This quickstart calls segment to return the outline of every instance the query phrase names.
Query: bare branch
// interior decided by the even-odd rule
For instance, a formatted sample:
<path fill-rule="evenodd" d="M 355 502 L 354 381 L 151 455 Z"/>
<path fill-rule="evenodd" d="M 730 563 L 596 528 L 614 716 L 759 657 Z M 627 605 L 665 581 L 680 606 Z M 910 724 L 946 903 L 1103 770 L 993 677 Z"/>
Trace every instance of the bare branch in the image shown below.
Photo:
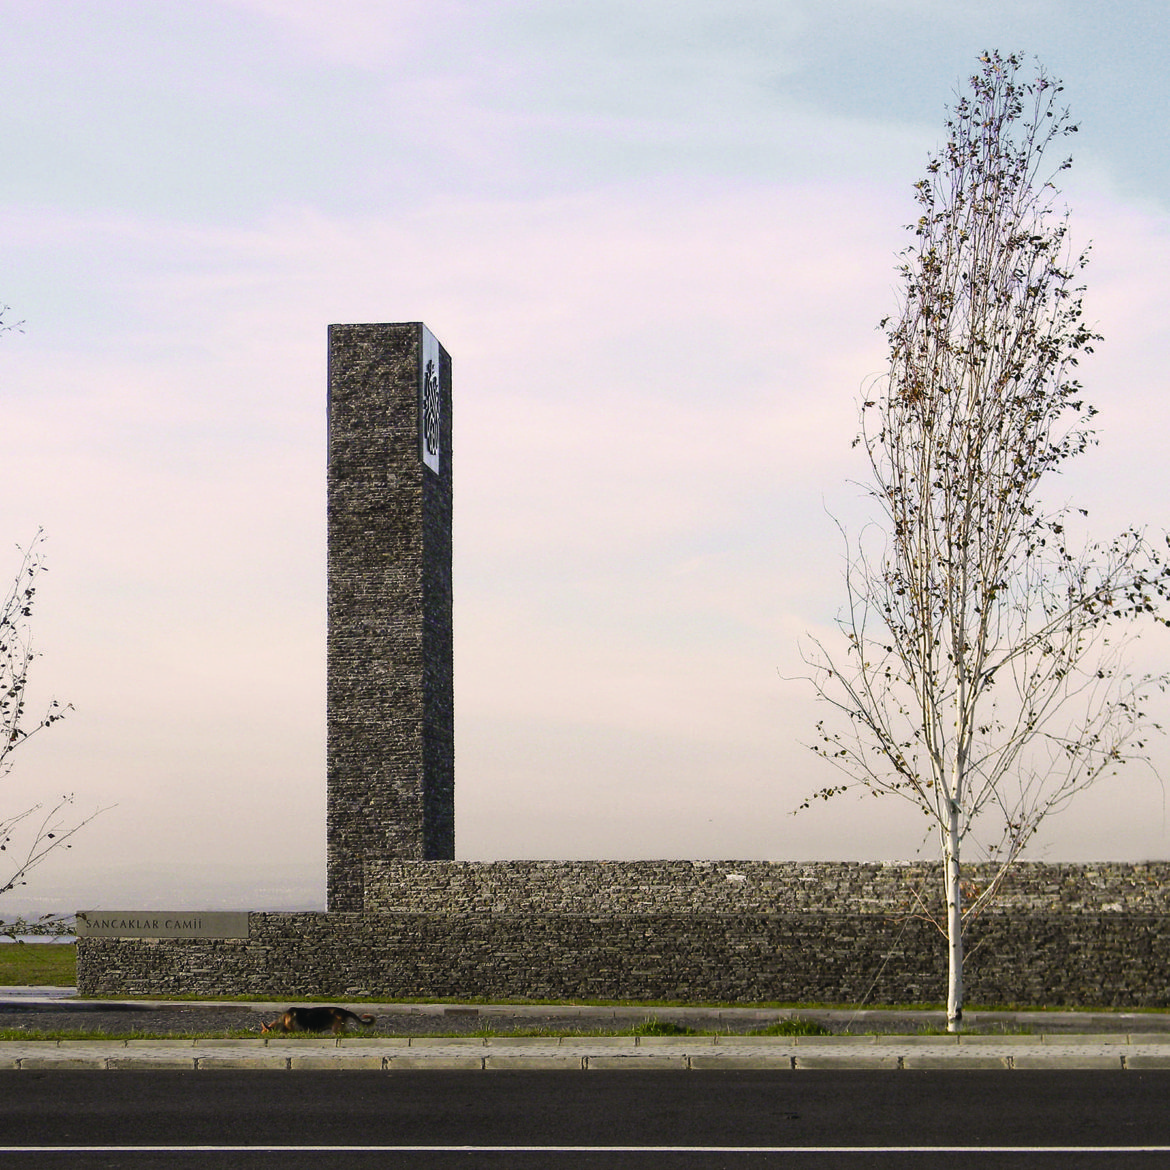
<path fill-rule="evenodd" d="M 37 655 L 33 647 L 30 626 L 39 574 L 46 571 L 43 562 L 43 535 L 41 531 L 21 554 L 20 564 L 9 590 L 0 603 L 0 782 L 11 774 L 14 753 L 36 735 L 60 721 L 72 707 L 51 699 L 40 716 L 28 716 L 26 694 L 30 668 Z M 27 875 L 55 849 L 71 847 L 69 839 L 104 810 L 99 809 L 77 821 L 65 815 L 74 798 L 65 794 L 47 808 L 39 803 L 0 816 L 0 895 L 26 883 Z"/>
<path fill-rule="evenodd" d="M 931 819 L 938 831 L 944 874 L 950 969 L 948 1016 L 955 1027 L 962 1014 L 962 928 L 984 909 L 1045 817 L 1129 761 L 1148 761 L 1149 699 L 1170 682 L 1169 675 L 1133 676 L 1126 661 L 1133 635 L 1114 638 L 1110 627 L 1149 618 L 1163 625 L 1170 578 L 1165 552 L 1136 527 L 1107 542 L 1071 547 L 1071 509 L 1047 509 L 1040 493 L 1053 474 L 1095 442 L 1094 415 L 1075 373 L 1100 338 L 1084 321 L 1081 279 L 1089 254 L 1071 248 L 1067 213 L 1057 210 L 1055 178 L 1072 160 L 1050 156 L 1076 128 L 1057 99 L 1062 87 L 1042 71 L 1025 80 L 1022 56 L 989 53 L 947 119 L 947 141 L 914 188 L 919 213 L 901 263 L 902 295 L 898 312 L 883 322 L 890 350 L 888 373 L 866 387 L 858 438 L 871 472 L 866 489 L 880 516 L 855 545 L 846 538 L 845 607 L 838 621 L 839 647 L 811 639 L 805 656 L 816 695 L 832 710 L 811 747 L 848 778 L 813 795 L 827 799 L 854 788 L 903 797 Z M 964 911 L 961 858 L 967 844 L 997 861 L 997 874 Z"/>

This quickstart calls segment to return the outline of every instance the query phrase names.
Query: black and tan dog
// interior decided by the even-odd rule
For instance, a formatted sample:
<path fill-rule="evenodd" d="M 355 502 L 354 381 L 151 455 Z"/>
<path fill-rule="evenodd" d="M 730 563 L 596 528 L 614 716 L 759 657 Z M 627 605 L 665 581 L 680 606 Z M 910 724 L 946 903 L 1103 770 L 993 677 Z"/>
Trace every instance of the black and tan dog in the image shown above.
<path fill-rule="evenodd" d="M 340 1007 L 326 1006 L 324 1007 L 291 1007 L 275 1020 L 262 1025 L 261 1033 L 277 1032 L 320 1031 L 330 1029 L 335 1033 L 343 1032 L 350 1021 L 372 1026 L 376 1018 L 371 1015 L 360 1015 Z"/>

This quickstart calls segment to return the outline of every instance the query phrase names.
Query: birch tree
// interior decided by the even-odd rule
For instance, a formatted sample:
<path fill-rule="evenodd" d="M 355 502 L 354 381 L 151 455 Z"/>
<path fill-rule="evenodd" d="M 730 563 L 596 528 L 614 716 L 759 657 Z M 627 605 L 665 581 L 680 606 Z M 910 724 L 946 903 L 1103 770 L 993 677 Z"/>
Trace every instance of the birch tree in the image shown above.
<path fill-rule="evenodd" d="M 1136 527 L 1102 543 L 1071 537 L 1084 526 L 1084 510 L 1047 504 L 1042 494 L 1066 463 L 1094 444 L 1093 416 L 1075 373 L 1100 338 L 1083 317 L 1081 278 L 1089 256 L 1069 246 L 1067 212 L 1056 212 L 1056 177 L 1071 165 L 1063 144 L 1076 128 L 1059 99 L 1063 87 L 1040 70 L 1026 75 L 1022 57 L 983 55 L 982 67 L 948 113 L 946 141 L 914 188 L 919 213 L 902 260 L 900 309 L 882 323 L 889 343 L 889 369 L 865 395 L 856 444 L 866 455 L 877 520 L 846 544 L 845 603 L 839 617 L 840 645 L 812 638 L 804 654 L 818 697 L 834 709 L 811 746 L 845 774 L 803 803 L 857 789 L 904 799 L 928 816 L 940 850 L 948 957 L 947 1028 L 960 1029 L 963 1003 L 964 927 L 983 907 L 1046 816 L 1128 760 L 1147 759 L 1147 735 L 1156 727 L 1146 702 L 1168 677 L 1136 674 L 1127 666 L 1135 619 L 1159 616 L 1169 583 L 1164 548 Z M 972 852 L 995 863 L 995 878 L 964 906 L 962 865 Z"/>

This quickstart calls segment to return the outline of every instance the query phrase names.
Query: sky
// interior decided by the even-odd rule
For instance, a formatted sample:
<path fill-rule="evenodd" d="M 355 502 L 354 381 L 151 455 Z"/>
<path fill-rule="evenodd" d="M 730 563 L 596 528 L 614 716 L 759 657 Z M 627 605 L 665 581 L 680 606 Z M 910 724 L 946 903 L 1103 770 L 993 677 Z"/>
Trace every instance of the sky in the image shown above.
<path fill-rule="evenodd" d="M 0 790 L 6 810 L 72 792 L 77 817 L 105 809 L 1 908 L 37 912 L 98 908 L 324 907 L 325 332 L 330 322 L 425 321 L 454 358 L 456 842 L 458 858 L 906 859 L 935 851 L 912 809 L 846 797 L 793 816 L 804 796 L 835 778 L 807 749 L 821 713 L 801 675 L 801 637 L 828 635 L 844 600 L 840 533 L 864 518 L 861 457 L 852 447 L 861 387 L 884 367 L 880 320 L 897 306 L 896 265 L 928 154 L 941 144 L 946 109 L 988 48 L 1034 54 L 1058 78 L 1080 129 L 1062 186 L 1076 243 L 1093 245 L 1085 310 L 1106 340 L 1082 371 L 1101 441 L 1061 483 L 1106 536 L 1133 522 L 1161 532 L 1170 482 L 1164 372 L 1170 365 L 1170 163 L 1164 138 L 1170 30 L 1162 1 L 982 0 L 188 0 L 0 0 L 0 299 L 21 329 L 0 336 L 6 483 L 0 502 L 0 573 L 15 572 L 21 547 L 43 528 L 49 567 L 37 596 L 35 700 L 72 703 L 68 718 L 22 748 Z M 1029 855 L 1047 861 L 1170 857 L 1163 777 L 1170 776 L 1170 744 L 1154 740 L 1155 771 L 1131 769 L 1049 821 Z M 1162 670 L 1167 646 L 1144 640 L 1136 664 Z"/>

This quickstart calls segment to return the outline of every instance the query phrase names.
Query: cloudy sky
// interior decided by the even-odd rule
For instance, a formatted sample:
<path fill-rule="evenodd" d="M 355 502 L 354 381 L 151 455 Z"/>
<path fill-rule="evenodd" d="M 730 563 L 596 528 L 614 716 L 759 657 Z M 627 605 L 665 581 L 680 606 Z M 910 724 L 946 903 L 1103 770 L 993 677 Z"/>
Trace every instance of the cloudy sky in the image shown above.
<path fill-rule="evenodd" d="M 38 695 L 72 702 L 70 719 L 24 749 L 2 793 L 5 808 L 69 790 L 80 814 L 113 804 L 20 895 L 20 908 L 324 905 L 325 340 L 329 322 L 425 320 L 455 359 L 457 843 L 459 857 L 909 858 L 923 845 L 921 817 L 850 799 L 791 816 L 803 796 L 830 779 L 803 746 L 820 712 L 797 675 L 801 634 L 826 631 L 842 602 L 841 545 L 831 517 L 860 516 L 854 435 L 859 387 L 884 364 L 878 321 L 896 305 L 895 263 L 927 153 L 940 144 L 945 108 L 985 47 L 1029 52 L 1061 78 L 1081 131 L 1063 188 L 1078 243 L 1094 242 L 1086 310 L 1107 339 L 1082 374 L 1100 413 L 1101 444 L 1062 484 L 1106 534 L 1129 522 L 1166 525 L 1170 169 L 1165 142 L 1170 36 L 1162 0 L 591 0 L 0 0 L 0 299 L 24 330 L 0 337 L 6 477 L 0 520 L 0 570 L 43 527 L 50 560 L 36 619 Z M 1134 771 L 1051 821 L 1032 855 L 1050 860 L 1170 857 L 1164 790 L 1154 775 Z M 1160 769 L 1170 777 L 1170 746 L 1156 743 Z"/>

